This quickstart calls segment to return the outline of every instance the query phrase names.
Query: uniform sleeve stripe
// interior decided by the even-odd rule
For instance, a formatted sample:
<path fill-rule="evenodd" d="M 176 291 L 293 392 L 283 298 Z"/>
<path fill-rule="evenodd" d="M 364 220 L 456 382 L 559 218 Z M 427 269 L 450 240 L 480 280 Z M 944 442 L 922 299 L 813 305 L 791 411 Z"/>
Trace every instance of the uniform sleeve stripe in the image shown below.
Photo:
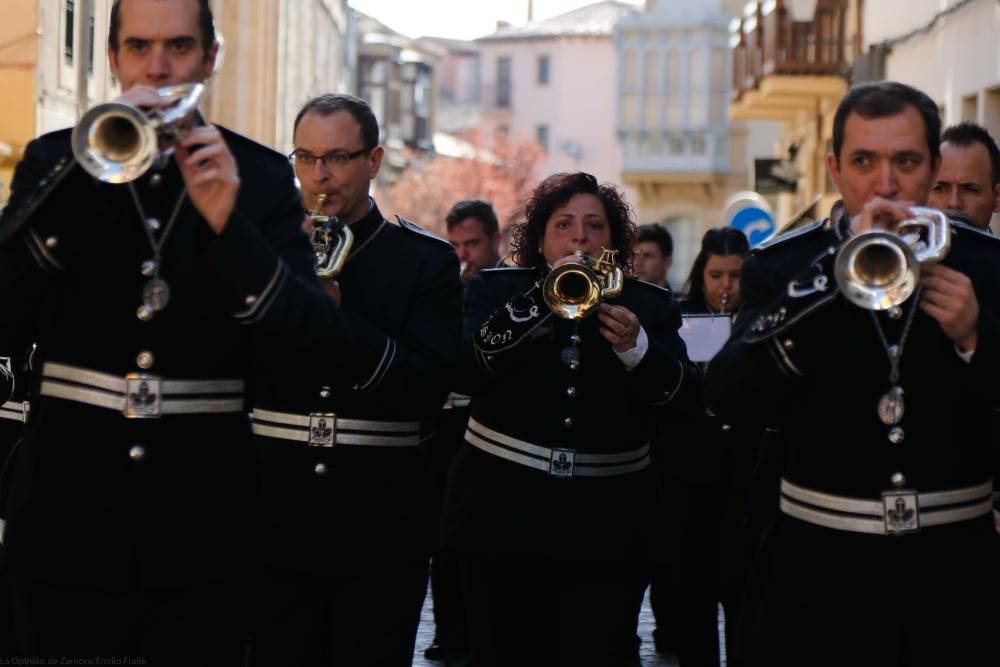
<path fill-rule="evenodd" d="M 266 313 L 273 304 L 274 298 L 277 295 L 287 276 L 287 269 L 283 261 L 279 259 L 275 272 L 261 294 L 248 310 L 234 314 L 237 319 L 246 319 L 252 322 L 259 321 Z"/>
<path fill-rule="evenodd" d="M 45 268 L 54 268 L 61 271 L 65 271 L 64 267 L 55 258 L 49 251 L 45 244 L 33 229 L 28 229 L 30 241 L 29 247 L 36 259 Z"/>
<path fill-rule="evenodd" d="M 361 386 L 361 390 L 367 390 L 374 387 L 383 371 L 383 369 L 387 364 L 387 358 L 391 364 L 391 359 L 395 353 L 395 342 L 390 338 L 386 336 L 386 344 L 381 358 L 375 370 L 368 380 Z"/>
<path fill-rule="evenodd" d="M 804 375 L 791 360 L 782 345 L 776 338 L 772 338 L 771 341 L 775 350 L 776 350 L 780 356 L 780 360 L 788 369 L 798 376 L 802 376 Z"/>

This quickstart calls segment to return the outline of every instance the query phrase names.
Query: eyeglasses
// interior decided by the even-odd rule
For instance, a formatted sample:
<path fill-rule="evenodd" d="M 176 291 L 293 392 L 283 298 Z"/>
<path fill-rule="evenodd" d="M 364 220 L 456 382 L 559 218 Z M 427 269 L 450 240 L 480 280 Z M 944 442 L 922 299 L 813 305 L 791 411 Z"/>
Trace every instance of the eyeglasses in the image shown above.
<path fill-rule="evenodd" d="M 322 156 L 316 156 L 304 151 L 297 149 L 293 151 L 286 157 L 295 165 L 300 165 L 306 168 L 312 167 L 319 161 L 327 168 L 343 166 L 358 157 L 370 152 L 371 148 L 364 148 L 354 152 L 347 152 L 338 150 L 332 151 Z"/>

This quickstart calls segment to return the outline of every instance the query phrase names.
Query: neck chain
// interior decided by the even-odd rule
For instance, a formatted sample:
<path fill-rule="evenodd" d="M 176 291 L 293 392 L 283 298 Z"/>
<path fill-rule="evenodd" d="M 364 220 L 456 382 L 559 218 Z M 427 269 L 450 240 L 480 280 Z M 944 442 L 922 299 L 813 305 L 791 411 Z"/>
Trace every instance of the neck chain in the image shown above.
<path fill-rule="evenodd" d="M 870 311 L 877 332 L 891 364 L 888 378 L 891 386 L 889 391 L 880 398 L 878 405 L 878 414 L 881 421 L 891 427 L 888 434 L 889 440 L 894 443 L 899 443 L 903 441 L 904 435 L 903 429 L 898 425 L 904 414 L 903 390 L 899 385 L 900 373 L 899 368 L 905 343 L 908 337 L 917 310 L 920 297 L 922 293 L 922 287 L 917 288 L 898 343 L 894 345 L 889 344 L 875 311 Z"/>
<path fill-rule="evenodd" d="M 156 236 L 161 224 L 156 218 L 147 218 L 145 212 L 133 183 L 129 183 L 128 187 L 140 218 L 141 225 L 146 234 L 153 251 L 153 258 L 142 263 L 141 270 L 143 275 L 150 278 L 143 287 L 142 294 L 143 303 L 137 310 L 137 317 L 144 322 L 150 320 L 156 312 L 164 310 L 169 303 L 170 295 L 169 285 L 161 278 L 162 262 L 162 249 L 177 220 L 186 196 L 186 188 L 182 190 L 175 204 L 170 217 L 161 234 Z"/>

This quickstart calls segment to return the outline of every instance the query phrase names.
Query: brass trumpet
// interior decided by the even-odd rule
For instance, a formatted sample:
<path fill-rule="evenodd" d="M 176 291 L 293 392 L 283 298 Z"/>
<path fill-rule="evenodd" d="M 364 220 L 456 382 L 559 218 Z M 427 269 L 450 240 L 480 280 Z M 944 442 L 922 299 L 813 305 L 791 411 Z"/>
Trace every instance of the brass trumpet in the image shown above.
<path fill-rule="evenodd" d="M 885 231 L 872 231 L 859 234 L 844 244 L 835 257 L 835 276 L 842 293 L 852 303 L 869 310 L 887 310 L 906 301 L 919 284 L 921 264 L 940 262 L 950 250 L 951 230 L 948 217 L 939 210 L 925 207 L 913 207 L 914 218 L 901 222 L 896 233 Z"/>
<path fill-rule="evenodd" d="M 319 194 L 315 206 L 308 214 L 312 224 L 310 232 L 310 240 L 315 258 L 315 273 L 322 278 L 334 278 L 341 272 L 352 247 L 354 238 L 353 234 L 346 224 L 342 223 L 335 217 L 325 215 L 320 212 L 327 198 L 327 194 Z"/>
<path fill-rule="evenodd" d="M 597 260 L 578 254 L 585 259 L 587 265 L 572 263 L 561 265 L 549 273 L 542 286 L 543 299 L 552 312 L 559 317 L 572 320 L 581 319 L 593 313 L 601 301 L 618 296 L 623 289 L 624 275 L 621 267 L 616 264 L 617 251 L 602 248 L 602 254 Z"/>
<path fill-rule="evenodd" d="M 71 144 L 75 158 L 86 171 L 101 181 L 118 184 L 131 182 L 143 175 L 151 166 L 159 153 L 161 140 L 167 145 L 178 143 L 186 133 L 204 90 L 203 83 L 190 83 L 161 87 L 157 92 L 170 106 L 144 111 L 125 103 L 113 102 L 98 105 L 87 111 L 72 131 Z"/>

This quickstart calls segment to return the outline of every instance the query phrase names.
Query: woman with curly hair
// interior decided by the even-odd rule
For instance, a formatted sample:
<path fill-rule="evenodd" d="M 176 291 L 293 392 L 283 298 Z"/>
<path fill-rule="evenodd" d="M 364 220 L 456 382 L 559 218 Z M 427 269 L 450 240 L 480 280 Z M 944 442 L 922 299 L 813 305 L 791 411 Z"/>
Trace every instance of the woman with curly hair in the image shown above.
<path fill-rule="evenodd" d="M 650 462 L 650 441 L 657 425 L 675 409 L 695 410 L 699 402 L 698 376 L 679 337 L 680 312 L 668 291 L 625 277 L 620 295 L 600 304 L 593 315 L 573 320 L 554 315 L 541 295 L 545 277 L 555 267 L 599 257 L 604 249 L 618 251 L 619 263 L 628 274 L 635 229 L 632 210 L 613 185 L 599 184 L 589 173 L 555 174 L 539 184 L 526 205 L 526 217 L 513 234 L 513 267 L 479 272 L 468 284 L 464 309 L 463 392 L 472 396 L 465 442 L 454 463 L 445 518 L 446 542 L 460 553 L 469 607 L 474 666 L 518 665 L 626 667 L 635 659 L 636 590 L 653 548 L 650 528 L 660 502 Z"/>

